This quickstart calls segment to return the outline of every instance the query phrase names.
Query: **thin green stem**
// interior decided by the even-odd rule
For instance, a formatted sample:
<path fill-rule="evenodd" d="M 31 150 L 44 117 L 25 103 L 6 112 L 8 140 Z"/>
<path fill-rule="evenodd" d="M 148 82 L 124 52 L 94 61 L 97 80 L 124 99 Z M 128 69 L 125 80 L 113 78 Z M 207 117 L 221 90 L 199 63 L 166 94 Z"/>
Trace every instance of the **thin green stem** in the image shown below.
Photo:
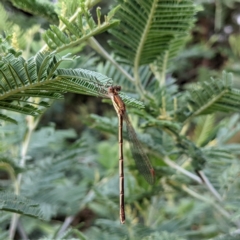
<path fill-rule="evenodd" d="M 165 163 L 169 166 L 175 169 L 183 174 L 187 176 L 193 180 L 199 183 L 200 184 L 202 184 L 202 180 L 196 175 L 186 170 L 180 166 L 176 164 L 176 163 L 172 161 L 166 156 L 163 159 L 164 163 Z"/>
<path fill-rule="evenodd" d="M 143 88 L 142 87 L 139 74 L 139 70 L 138 65 L 136 68 L 135 65 L 133 71 L 134 73 L 135 85 L 142 99 L 144 99 L 145 92 Z"/>
<path fill-rule="evenodd" d="M 165 118 L 167 112 L 166 107 L 166 99 L 165 94 L 166 96 L 165 90 L 164 88 L 166 84 L 165 79 L 166 81 L 166 76 L 167 62 L 169 54 L 169 53 L 167 50 L 164 55 L 164 59 L 163 63 L 162 72 L 160 73 L 159 86 L 160 88 L 164 89 L 164 92 L 162 94 L 162 114 Z"/>
<path fill-rule="evenodd" d="M 151 8 L 150 12 L 148 16 L 148 20 L 145 25 L 144 30 L 142 33 L 141 38 L 136 51 L 136 55 L 134 61 L 134 67 L 133 71 L 134 73 L 135 85 L 139 92 L 142 98 L 144 98 L 144 90 L 142 87 L 139 75 L 139 70 L 140 62 L 145 43 L 148 35 L 149 30 L 152 24 L 154 13 L 155 15 L 156 6 L 158 1 L 156 0 L 154 0 L 151 6 Z"/>
<path fill-rule="evenodd" d="M 69 22 L 73 22 L 77 17 L 80 12 L 81 12 L 81 8 L 78 8 L 74 14 L 73 14 L 69 20 Z M 40 52 L 44 52 L 48 49 L 48 45 L 46 43 L 40 50 Z M 66 26 L 64 25 L 59 29 L 62 31 L 64 31 L 66 28 Z"/>
<path fill-rule="evenodd" d="M 159 87 L 163 87 L 167 84 L 165 82 L 166 80 L 166 76 L 167 64 L 169 55 L 169 51 L 166 51 L 164 55 L 163 65 L 162 66 L 162 70 L 160 74 L 159 83 Z"/>
<path fill-rule="evenodd" d="M 27 116 L 28 129 L 27 130 L 24 141 L 23 140 L 21 151 L 21 158 L 20 163 L 19 165 L 23 168 L 25 167 L 26 157 L 27 152 L 32 134 L 37 125 L 39 121 L 40 117 L 36 118 L 35 118 L 31 116 Z M 10 226 L 9 234 L 9 238 L 10 240 L 14 239 L 14 237 L 18 223 L 18 222 L 20 215 L 18 214 L 13 214 Z M 15 194 L 18 195 L 20 194 L 20 189 L 22 178 L 22 173 L 19 173 L 17 179 L 15 183 Z"/>
<path fill-rule="evenodd" d="M 215 197 L 219 202 L 222 202 L 223 200 L 219 193 L 217 191 L 213 186 L 207 177 L 204 173 L 205 172 L 199 171 L 199 173 L 204 181 L 205 183 L 205 184 L 209 190 Z"/>
<path fill-rule="evenodd" d="M 92 37 L 88 39 L 88 43 L 91 48 L 93 48 L 93 49 L 107 60 L 113 64 L 116 68 L 118 70 L 131 82 L 134 84 L 135 84 L 135 81 L 133 77 L 124 69 L 115 61 L 112 57 L 97 41 L 94 37 Z"/>
<path fill-rule="evenodd" d="M 150 12 L 148 16 L 148 19 L 145 25 L 144 29 L 142 33 L 141 38 L 136 51 L 136 55 L 134 61 L 134 68 L 137 69 L 139 68 L 139 64 L 141 59 L 141 55 L 144 48 L 145 43 L 148 35 L 149 30 L 152 24 L 154 14 L 156 9 L 157 1 L 158 0 L 154 0 L 152 4 L 151 3 L 151 8 Z"/>
<path fill-rule="evenodd" d="M 55 238 L 56 237 L 58 239 L 62 238 L 64 234 L 68 228 L 71 224 L 75 217 L 74 215 L 67 217 L 63 223 L 60 229 L 56 234 L 57 235 L 53 237 Z"/>
<path fill-rule="evenodd" d="M 182 189 L 190 195 L 196 198 L 197 199 L 198 199 L 211 205 L 218 210 L 221 214 L 222 215 L 228 219 L 231 219 L 231 215 L 224 209 L 214 201 L 211 199 L 209 199 L 205 197 L 202 195 L 201 195 L 187 187 L 186 185 L 182 185 Z"/>

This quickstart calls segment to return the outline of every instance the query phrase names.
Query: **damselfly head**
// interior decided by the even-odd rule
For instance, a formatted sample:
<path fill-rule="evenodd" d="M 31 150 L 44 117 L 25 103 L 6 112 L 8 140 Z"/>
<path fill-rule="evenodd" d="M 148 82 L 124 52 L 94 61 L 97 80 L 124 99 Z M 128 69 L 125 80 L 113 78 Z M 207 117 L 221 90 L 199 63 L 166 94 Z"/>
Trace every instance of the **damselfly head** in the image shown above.
<path fill-rule="evenodd" d="M 108 92 L 111 93 L 115 94 L 113 95 L 118 95 L 118 92 L 121 91 L 121 86 L 111 86 L 108 88 Z"/>
<path fill-rule="evenodd" d="M 121 91 L 121 86 L 115 86 L 115 90 L 118 92 Z"/>

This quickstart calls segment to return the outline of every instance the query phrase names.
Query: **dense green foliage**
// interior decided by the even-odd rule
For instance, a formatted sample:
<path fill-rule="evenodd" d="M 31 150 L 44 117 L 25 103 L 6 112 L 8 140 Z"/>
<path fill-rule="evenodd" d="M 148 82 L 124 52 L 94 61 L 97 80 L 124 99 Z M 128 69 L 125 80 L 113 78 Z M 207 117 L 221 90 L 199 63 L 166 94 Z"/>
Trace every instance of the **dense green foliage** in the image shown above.
<path fill-rule="evenodd" d="M 203 0 L 119 0 L 101 8 L 98 0 L 62 0 L 54 4 L 50 1 L 6 0 L 0 6 L 0 23 L 0 130 L 0 182 L 1 186 L 0 205 L 0 239 L 122 239 L 201 240 L 240 239 L 239 225 L 240 167 L 239 161 L 240 101 L 239 81 L 240 77 L 239 66 L 240 62 L 239 35 L 232 30 L 237 26 L 228 22 L 234 7 L 240 1 L 234 0 L 218 1 L 215 5 Z M 122 91 L 120 95 L 126 104 L 128 112 L 139 138 L 155 170 L 156 176 L 155 184 L 151 186 L 140 176 L 130 153 L 129 144 L 124 140 L 126 219 L 125 226 L 119 223 L 119 190 L 117 120 L 109 99 L 100 104 L 99 99 L 104 98 L 109 85 L 121 85 Z M 43 120 L 58 111 L 70 123 L 73 117 L 78 125 L 84 124 L 84 129 L 62 126 L 50 118 L 48 122 Z M 62 107 L 65 95 L 69 103 L 77 109 L 77 116 Z M 210 26 L 205 17 L 212 14 L 215 18 Z M 109 45 L 102 41 L 106 36 L 110 38 Z M 72 96 L 80 96 L 80 100 L 76 101 Z M 16 18 L 9 9 L 18 13 Z M 93 104 L 85 99 L 93 99 Z"/>

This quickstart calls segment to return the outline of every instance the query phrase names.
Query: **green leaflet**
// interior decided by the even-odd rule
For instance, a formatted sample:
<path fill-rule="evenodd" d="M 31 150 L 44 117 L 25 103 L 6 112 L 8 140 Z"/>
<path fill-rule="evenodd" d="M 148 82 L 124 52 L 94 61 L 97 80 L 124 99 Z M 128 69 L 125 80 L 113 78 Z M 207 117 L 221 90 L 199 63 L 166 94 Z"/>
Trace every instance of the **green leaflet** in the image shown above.
<path fill-rule="evenodd" d="M 26 198 L 21 196 L 17 196 L 11 193 L 5 192 L 1 192 L 0 197 L 0 210 L 1 210 L 18 213 L 21 214 L 28 216 L 42 219 L 43 217 L 39 204 L 35 203 L 30 200 Z"/>
<path fill-rule="evenodd" d="M 38 53 L 36 56 L 31 58 L 27 61 L 21 57 L 16 58 L 13 54 L 9 54 L 1 59 L 0 64 L 0 109 L 4 109 L 34 116 L 38 115 L 44 108 L 49 106 L 46 101 L 41 101 L 40 98 L 49 99 L 59 99 L 63 98 L 63 93 L 68 92 L 104 97 L 107 92 L 107 87 L 113 84 L 112 79 L 102 74 L 84 69 L 67 69 L 59 68 L 60 62 L 68 60 L 68 55 L 61 57 L 58 56 L 54 53 L 46 54 Z M 121 96 L 126 103 L 136 107 L 143 108 L 143 104 L 135 99 L 121 93 Z M 1 114 L 0 118 L 7 121 L 16 122 L 5 114 Z M 37 97 L 37 99 L 32 99 Z"/>
<path fill-rule="evenodd" d="M 192 26 L 194 21 L 194 15 L 196 11 L 192 1 L 188 0 L 179 1 L 171 0 L 166 1 L 154 0 L 147 1 L 141 0 L 128 1 L 118 0 L 121 5 L 121 9 L 118 11 L 116 16 L 122 20 L 118 28 L 111 30 L 111 32 L 117 40 L 111 42 L 111 44 L 115 50 L 116 54 L 120 57 L 120 61 L 136 67 L 142 65 L 152 63 L 157 60 L 161 62 L 164 57 L 165 52 L 171 48 L 170 57 L 174 57 L 183 45 L 189 30 Z"/>

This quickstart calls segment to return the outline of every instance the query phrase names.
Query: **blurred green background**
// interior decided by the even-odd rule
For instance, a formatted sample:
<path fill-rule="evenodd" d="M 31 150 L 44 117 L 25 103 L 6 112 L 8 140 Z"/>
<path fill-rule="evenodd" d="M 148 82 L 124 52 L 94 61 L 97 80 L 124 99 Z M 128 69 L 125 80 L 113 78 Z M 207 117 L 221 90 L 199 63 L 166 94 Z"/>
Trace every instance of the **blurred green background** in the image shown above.
<path fill-rule="evenodd" d="M 156 154 L 151 154 L 151 161 L 156 170 L 157 184 L 149 186 L 135 169 L 128 143 L 124 141 L 125 171 L 126 225 L 120 225 L 118 199 L 119 190 L 118 163 L 118 148 L 117 131 L 105 131 L 104 124 L 117 127 L 117 119 L 113 107 L 99 98 L 71 93 L 67 93 L 64 100 L 54 101 L 41 117 L 38 126 L 32 135 L 28 149 L 25 169 L 16 166 L 15 172 L 23 173 L 21 195 L 40 203 L 45 220 L 37 220 L 26 216 L 21 217 L 14 239 L 75 239 L 161 239 L 165 240 L 240 239 L 232 235 L 228 235 L 233 220 L 239 222 L 239 211 L 235 211 L 239 204 L 239 181 L 234 182 L 239 175 L 239 166 L 224 162 L 208 162 L 209 168 L 215 168 L 216 175 L 211 175 L 211 181 L 221 189 L 228 189 L 225 194 L 233 198 L 234 209 L 229 208 L 229 212 L 234 212 L 230 220 L 223 217 L 213 207 L 213 203 L 207 192 L 201 200 L 201 193 L 206 191 L 205 186 L 193 182 L 181 173 L 161 162 Z M 234 86 L 239 89 L 240 65 L 240 0 L 194 0 L 200 10 L 196 16 L 196 22 L 189 35 L 186 46 L 181 50 L 168 72 L 174 78 L 179 94 L 193 83 L 201 82 L 212 77 L 220 77 L 223 69 L 233 73 Z M 0 30 L 2 34 L 15 33 L 15 47 L 21 49 L 24 57 L 29 58 L 35 55 L 44 44 L 41 34 L 59 19 L 50 13 L 49 18 L 25 11 L 14 6 L 16 1 L 0 0 Z M 5 142 L 0 145 L 2 150 L 8 149 L 9 157 L 17 159 L 22 147 L 21 143 L 25 137 L 26 121 L 32 121 L 24 116 L 13 114 L 19 121 L 19 125 L 3 128 Z M 64 67 L 75 68 L 83 68 L 100 72 L 106 60 L 100 56 L 86 44 L 71 49 L 72 53 L 81 56 L 76 61 L 64 63 Z M 228 133 L 229 129 L 235 130 L 228 143 L 238 144 L 240 140 L 238 121 L 239 115 L 228 115 L 231 119 L 221 126 L 220 138 Z M 0 217 L 1 239 L 6 239 L 12 214 L 2 211 Z M 2 166 L 0 170 L 0 185 L 2 189 L 12 189 L 10 171 Z M 104 32 L 95 37 L 107 51 L 112 52 L 108 42 L 112 37 L 108 32 Z M 102 0 L 96 5 L 101 7 L 102 15 L 106 14 L 116 2 L 112 0 Z M 138 125 L 138 117 L 131 115 L 132 122 L 137 132 L 143 131 Z M 183 187 L 192 185 L 200 195 L 194 195 Z M 186 135 L 194 140 L 194 129 L 193 126 Z M 93 114 L 105 117 L 100 124 Z M 219 123 L 226 115 L 222 114 L 218 114 L 217 119 Z M 219 176 L 226 168 L 232 173 Z M 154 146 L 161 149 L 161 138 Z M 199 121 L 212 122 L 210 117 Z M 188 163 L 180 160 L 181 167 Z M 95 6 L 91 11 L 95 19 Z M 167 146 L 172 144 L 166 141 L 163 145 Z M 149 134 L 158 134 L 150 129 Z"/>

